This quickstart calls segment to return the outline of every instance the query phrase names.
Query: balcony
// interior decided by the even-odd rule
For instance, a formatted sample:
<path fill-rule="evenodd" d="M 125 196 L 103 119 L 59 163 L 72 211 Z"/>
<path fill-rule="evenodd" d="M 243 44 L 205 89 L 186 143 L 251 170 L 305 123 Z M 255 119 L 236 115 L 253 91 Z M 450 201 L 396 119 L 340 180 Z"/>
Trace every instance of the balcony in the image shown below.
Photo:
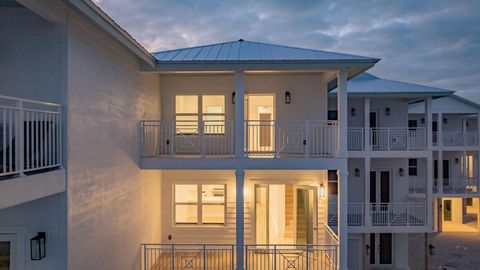
<path fill-rule="evenodd" d="M 456 195 L 460 195 L 475 194 L 479 192 L 479 179 L 476 177 L 462 177 L 458 178 L 443 179 L 443 194 Z M 438 185 L 435 185 L 433 192 L 435 193 L 439 193 Z"/>
<path fill-rule="evenodd" d="M 338 121 L 282 121 L 276 120 L 274 121 L 245 121 L 245 153 L 245 157 L 257 158 L 262 157 L 266 158 L 319 157 L 337 157 L 338 145 Z M 142 157 L 164 157 L 168 158 L 193 157 L 234 157 L 235 139 L 234 121 L 220 121 L 216 120 L 210 121 L 161 121 L 153 120 L 141 122 Z"/>
<path fill-rule="evenodd" d="M 443 146 L 478 146 L 478 131 L 441 131 L 442 143 Z M 438 146 L 438 142 L 439 132 L 432 132 L 432 137 L 433 145 Z"/>
<path fill-rule="evenodd" d="M 417 150 L 426 150 L 426 130 L 423 128 L 371 128 L 369 136 L 371 149 L 375 151 L 394 151 Z M 365 133 L 363 128 L 348 128 L 348 151 L 360 151 L 365 149 L 364 140 Z"/>

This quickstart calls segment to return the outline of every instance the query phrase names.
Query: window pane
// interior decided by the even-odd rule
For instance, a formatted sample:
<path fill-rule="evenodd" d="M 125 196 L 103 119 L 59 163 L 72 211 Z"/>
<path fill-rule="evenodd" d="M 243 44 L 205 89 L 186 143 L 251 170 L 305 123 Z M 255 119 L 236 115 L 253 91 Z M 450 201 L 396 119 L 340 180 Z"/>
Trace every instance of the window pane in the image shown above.
<path fill-rule="evenodd" d="M 175 185 L 175 203 L 196 203 L 198 202 L 197 191 L 197 185 Z"/>
<path fill-rule="evenodd" d="M 202 223 L 219 223 L 223 224 L 225 219 L 224 205 L 203 205 L 202 208 Z"/>
<path fill-rule="evenodd" d="M 199 222 L 197 217 L 198 215 L 197 211 L 198 211 L 197 205 L 176 205 L 175 208 L 175 222 L 178 223 L 195 223 Z"/>
<path fill-rule="evenodd" d="M 225 132 L 225 121 L 224 123 L 225 116 L 221 115 L 206 115 L 202 117 L 205 120 L 204 125 L 204 133 L 207 134 L 224 134 Z"/>
<path fill-rule="evenodd" d="M 202 113 L 205 114 L 213 114 L 211 113 L 218 114 L 224 114 L 225 112 L 225 96 L 223 95 L 204 95 L 206 96 L 202 96 Z"/>
<path fill-rule="evenodd" d="M 177 114 L 176 119 L 176 133 L 179 134 L 197 134 L 198 132 L 198 116 L 178 116 Z"/>
<path fill-rule="evenodd" d="M 224 203 L 225 201 L 225 186 L 223 185 L 202 185 L 202 202 L 205 203 Z"/>
<path fill-rule="evenodd" d="M 177 94 L 175 103 L 176 105 L 176 114 L 183 113 L 193 113 L 198 114 L 198 96 L 196 95 L 178 95 Z"/>

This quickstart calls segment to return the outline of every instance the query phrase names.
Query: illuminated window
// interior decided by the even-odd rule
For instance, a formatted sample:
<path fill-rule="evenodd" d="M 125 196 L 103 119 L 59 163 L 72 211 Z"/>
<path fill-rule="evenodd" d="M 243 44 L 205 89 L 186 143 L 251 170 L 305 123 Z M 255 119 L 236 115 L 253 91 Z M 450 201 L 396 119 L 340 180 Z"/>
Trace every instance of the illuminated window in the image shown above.
<path fill-rule="evenodd" d="M 224 134 L 225 130 L 225 95 L 177 95 L 175 98 L 175 109 L 176 133 L 179 134 L 195 135 L 199 133 L 199 129 L 200 123 L 203 123 L 203 133 L 211 135 L 220 134 Z"/>
<path fill-rule="evenodd" d="M 225 185 L 199 185 L 195 184 L 185 185 L 182 184 L 174 186 L 175 204 L 175 224 L 225 224 Z"/>

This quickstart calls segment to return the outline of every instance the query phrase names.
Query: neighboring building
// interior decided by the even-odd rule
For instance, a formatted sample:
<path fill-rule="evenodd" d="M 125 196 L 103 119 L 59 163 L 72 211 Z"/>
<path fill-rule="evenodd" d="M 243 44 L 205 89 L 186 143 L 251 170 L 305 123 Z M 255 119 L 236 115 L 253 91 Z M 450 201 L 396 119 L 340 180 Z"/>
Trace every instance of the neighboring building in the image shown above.
<path fill-rule="evenodd" d="M 150 54 L 89 0 L 8 1 L 0 1 L 1 25 L 0 60 L 0 269 L 253 269 L 341 269 L 408 268 L 408 234 L 473 228 L 467 220 L 478 215 L 479 119 L 480 107 L 454 95 L 448 90 L 382 79 L 364 72 L 380 61 L 375 58 L 246 41 L 242 40 Z M 38 253 L 37 239 L 45 239 L 45 257 Z"/>

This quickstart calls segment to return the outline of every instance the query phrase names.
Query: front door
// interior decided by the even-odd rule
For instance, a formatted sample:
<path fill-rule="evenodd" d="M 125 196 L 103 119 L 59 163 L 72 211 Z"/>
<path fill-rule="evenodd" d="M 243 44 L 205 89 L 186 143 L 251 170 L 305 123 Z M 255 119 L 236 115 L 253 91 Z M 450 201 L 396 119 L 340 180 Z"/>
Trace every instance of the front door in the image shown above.
<path fill-rule="evenodd" d="M 275 138 L 275 98 L 274 94 L 247 94 L 245 101 L 245 118 L 248 124 L 245 131 L 248 138 L 248 151 L 250 155 L 269 155 L 273 154 L 275 145 L 274 146 Z"/>
<path fill-rule="evenodd" d="M 15 252 L 16 248 L 15 244 L 15 236 L 11 234 L 0 234 L 0 270 L 12 270 L 16 269 L 15 266 Z"/>
<path fill-rule="evenodd" d="M 391 233 L 382 233 L 378 234 L 370 233 L 370 241 L 369 250 L 370 256 L 369 261 L 371 265 L 375 265 L 382 266 L 391 265 L 393 262 L 392 257 L 393 259 L 393 237 Z"/>

